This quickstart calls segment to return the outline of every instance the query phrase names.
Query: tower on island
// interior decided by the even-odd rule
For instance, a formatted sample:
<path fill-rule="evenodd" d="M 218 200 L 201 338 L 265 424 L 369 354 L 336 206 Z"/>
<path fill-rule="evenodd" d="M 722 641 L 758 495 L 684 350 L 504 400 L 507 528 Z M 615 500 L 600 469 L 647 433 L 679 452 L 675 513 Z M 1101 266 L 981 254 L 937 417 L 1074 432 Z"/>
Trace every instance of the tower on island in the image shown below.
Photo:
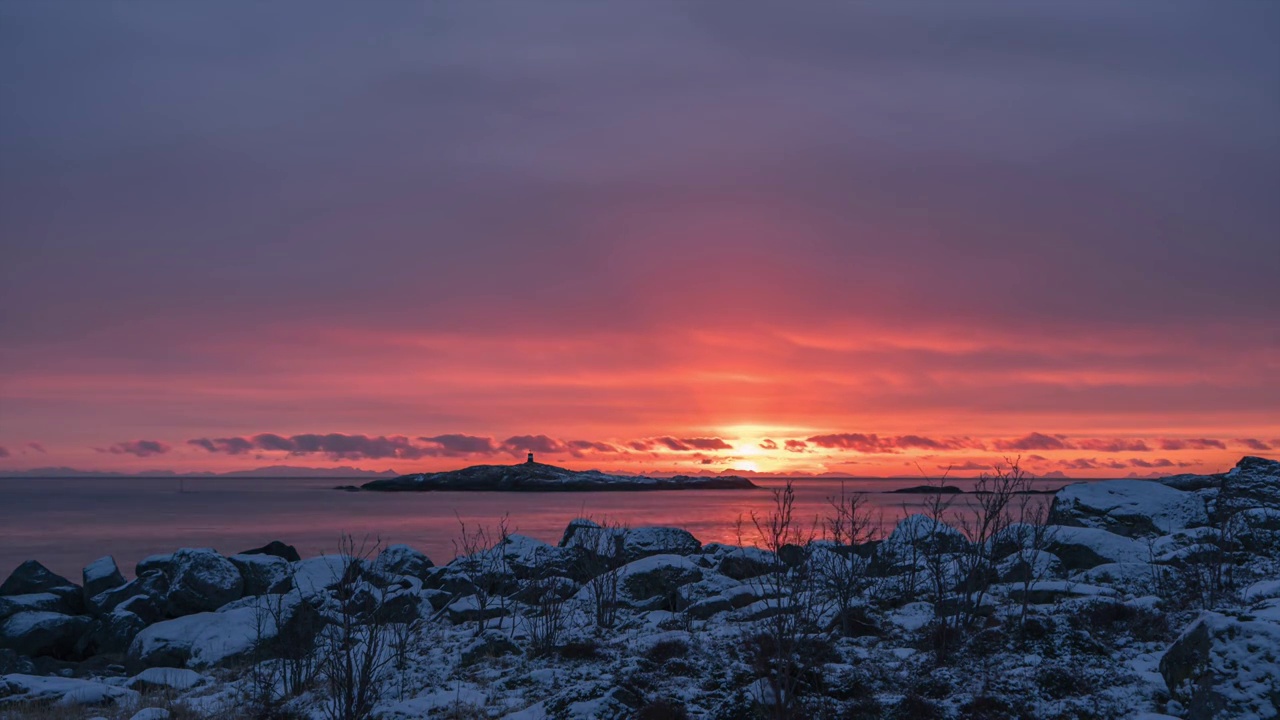
<path fill-rule="evenodd" d="M 529 464 L 534 464 L 534 453 L 529 451 L 527 455 L 527 459 L 526 463 Z"/>

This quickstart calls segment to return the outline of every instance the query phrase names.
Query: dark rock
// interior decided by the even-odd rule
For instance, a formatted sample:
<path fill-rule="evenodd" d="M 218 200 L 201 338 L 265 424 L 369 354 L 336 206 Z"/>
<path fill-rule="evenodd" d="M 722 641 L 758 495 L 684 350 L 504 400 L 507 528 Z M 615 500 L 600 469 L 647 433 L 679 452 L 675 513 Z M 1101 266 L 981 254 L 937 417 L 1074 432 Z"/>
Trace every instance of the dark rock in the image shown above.
<path fill-rule="evenodd" d="M 456 625 L 471 622 L 477 622 L 505 616 L 510 614 L 510 610 L 504 608 L 495 600 L 491 600 L 485 607 L 481 608 L 476 596 L 468 596 L 453 602 L 446 607 L 445 611 L 450 621 Z"/>
<path fill-rule="evenodd" d="M 764 575 L 771 571 L 772 564 L 769 560 L 771 556 L 766 555 L 762 550 L 751 553 L 730 553 L 723 556 L 718 564 L 718 570 L 721 574 L 736 580 L 746 580 Z"/>
<path fill-rule="evenodd" d="M 22 655 L 31 657 L 48 656 L 62 659 L 74 657 L 76 643 L 90 626 L 90 617 L 74 616 L 48 612 L 21 612 L 7 618 L 0 625 L 0 647 L 11 649 Z"/>
<path fill-rule="evenodd" d="M 0 586 L 0 596 L 25 595 L 50 592 L 61 595 L 66 593 L 68 589 L 78 595 L 78 587 L 69 580 L 53 573 L 37 561 L 29 560 L 20 564 Z"/>
<path fill-rule="evenodd" d="M 173 555 L 170 589 L 168 599 L 174 611 L 179 614 L 188 614 L 215 610 L 243 596 L 244 581 L 235 564 L 210 549 L 182 549 Z"/>
<path fill-rule="evenodd" d="M 890 493 L 905 494 L 960 494 L 964 491 L 958 487 L 950 486 L 918 485 L 889 491 Z"/>
<path fill-rule="evenodd" d="M 286 544 L 280 541 L 272 541 L 261 547 L 243 551 L 238 555 L 267 555 L 281 558 L 289 562 L 297 562 L 302 559 L 294 546 Z"/>
<path fill-rule="evenodd" d="M 575 535 L 579 532 L 584 530 L 591 531 L 597 531 L 602 528 L 599 524 L 589 519 L 582 518 L 578 518 L 570 521 L 566 528 L 558 545 L 560 548 L 570 547 L 574 540 Z"/>
<path fill-rule="evenodd" d="M 126 653 L 134 638 L 149 624 L 137 615 L 122 608 L 118 608 L 112 612 L 94 619 L 87 632 L 79 640 L 76 645 L 76 654 L 81 657 L 85 657 L 102 654 L 119 655 Z"/>
<path fill-rule="evenodd" d="M 108 613 L 127 600 L 139 596 L 148 598 L 167 615 L 171 614 L 167 598 L 170 587 L 168 577 L 159 569 L 152 569 L 124 585 L 102 592 L 90 599 L 88 604 L 91 612 L 97 614 Z"/>
<path fill-rule="evenodd" d="M 112 556 L 104 556 L 86 566 L 82 571 L 83 587 L 83 597 L 87 605 L 92 597 L 110 589 L 124 585 L 126 582 Z"/>
<path fill-rule="evenodd" d="M 75 614 L 75 609 L 71 607 L 64 597 L 48 592 L 25 595 L 0 596 L 0 620 L 21 612 L 33 611 L 48 612 L 54 612 L 66 614 Z"/>
<path fill-rule="evenodd" d="M 31 659 L 21 655 L 9 648 L 0 648 L 0 676 L 12 674 L 33 674 L 35 671 L 35 666 Z"/>
<path fill-rule="evenodd" d="M 149 556 L 138 562 L 135 567 L 135 577 L 140 577 L 150 572 L 157 571 L 161 572 L 167 577 L 171 575 L 174 553 L 166 553 Z"/>
<path fill-rule="evenodd" d="M 463 666 L 472 665 L 485 659 L 494 658 L 505 655 L 522 654 L 521 648 L 509 639 L 506 634 L 496 630 L 487 630 L 465 648 L 464 648 L 461 655 L 461 662 Z"/>

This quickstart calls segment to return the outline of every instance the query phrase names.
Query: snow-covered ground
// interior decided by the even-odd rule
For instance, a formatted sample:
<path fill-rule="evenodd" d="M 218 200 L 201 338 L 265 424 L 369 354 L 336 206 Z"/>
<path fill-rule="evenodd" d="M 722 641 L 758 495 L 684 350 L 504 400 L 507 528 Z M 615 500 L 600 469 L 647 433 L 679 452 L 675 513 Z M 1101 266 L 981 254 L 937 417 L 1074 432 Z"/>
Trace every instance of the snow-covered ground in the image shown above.
<path fill-rule="evenodd" d="M 29 562 L 0 587 L 0 717 L 217 717 L 541 718 L 1163 718 L 1276 718 L 1280 676 L 1280 463 L 1247 457 L 1238 469 L 1189 492 L 1153 482 L 1118 481 L 1063 488 L 1045 527 L 1013 524 L 978 545 L 943 517 L 909 516 L 886 541 L 847 544 L 787 527 L 765 548 L 703 543 L 679 528 L 612 528 L 575 520 L 559 545 L 493 532 L 483 545 L 441 567 L 406 545 L 293 561 L 268 555 L 223 557 L 204 549 L 148 558 L 129 583 L 108 558 L 89 565 L 79 585 Z M 339 708 L 335 696 L 367 699 Z"/>

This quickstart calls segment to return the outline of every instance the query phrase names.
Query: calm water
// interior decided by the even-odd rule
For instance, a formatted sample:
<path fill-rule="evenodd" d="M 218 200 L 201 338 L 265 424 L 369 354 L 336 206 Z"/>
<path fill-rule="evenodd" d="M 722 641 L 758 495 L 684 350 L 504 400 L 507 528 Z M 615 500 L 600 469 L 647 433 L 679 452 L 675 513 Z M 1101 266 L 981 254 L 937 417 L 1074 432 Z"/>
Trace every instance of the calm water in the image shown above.
<path fill-rule="evenodd" d="M 539 493 L 349 493 L 332 490 L 337 480 L 212 478 L 183 480 L 167 479 L 0 479 L 0 579 L 25 559 L 34 559 L 78 582 L 82 566 L 103 555 L 112 554 L 128 577 L 139 558 L 184 547 L 212 547 L 227 555 L 277 540 L 293 544 L 304 557 L 335 551 L 341 533 L 380 537 L 383 543 L 407 543 L 425 552 L 438 563 L 452 559 L 459 520 L 492 526 L 507 512 L 512 530 L 555 544 L 569 520 L 582 516 L 618 521 L 630 526 L 665 525 L 686 528 L 704 542 L 736 542 L 735 519 L 771 510 L 771 489 L 783 486 L 783 480 L 754 480 L 762 489 L 659 492 Z M 882 511 L 889 528 L 904 511 L 918 508 L 924 496 L 886 493 L 892 489 L 922 484 L 919 479 L 796 480 L 796 517 L 810 519 L 827 512 L 826 498 L 839 494 L 842 482 L 849 491 L 866 491 L 871 505 Z M 1064 483 L 1060 480 L 1039 483 L 1040 489 L 1055 489 Z M 973 482 L 953 479 L 948 483 L 967 489 Z M 748 518 L 745 541 L 753 541 Z M 966 503 L 963 495 L 955 502 L 958 509 Z"/>

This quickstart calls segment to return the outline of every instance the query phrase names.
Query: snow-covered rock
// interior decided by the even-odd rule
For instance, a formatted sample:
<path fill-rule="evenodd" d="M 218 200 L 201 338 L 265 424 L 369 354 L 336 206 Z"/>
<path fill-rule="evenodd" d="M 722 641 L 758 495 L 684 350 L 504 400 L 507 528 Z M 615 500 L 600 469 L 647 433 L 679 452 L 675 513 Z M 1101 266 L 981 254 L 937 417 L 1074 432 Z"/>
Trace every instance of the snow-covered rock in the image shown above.
<path fill-rule="evenodd" d="M 450 621 L 457 624 L 487 620 L 508 615 L 512 612 L 494 597 L 482 607 L 478 595 L 468 595 L 449 604 L 445 610 Z"/>
<path fill-rule="evenodd" d="M 1179 637 L 1160 660 L 1159 668 L 1171 696 L 1185 708 L 1187 720 L 1210 720 L 1229 717 L 1239 720 L 1260 720 L 1280 717 L 1280 623 L 1264 619 L 1243 620 L 1214 612 L 1203 612 Z"/>
<path fill-rule="evenodd" d="M 911 548 L 935 547 L 943 553 L 960 551 L 969 543 L 959 530 L 921 514 L 911 514 L 899 521 L 890 535 L 876 550 L 883 557 L 895 556 L 899 557 L 910 552 Z"/>
<path fill-rule="evenodd" d="M 427 578 L 427 571 L 434 565 L 428 556 L 407 545 L 398 544 L 389 546 L 380 553 L 373 564 L 373 569 L 377 572 L 393 575 L 407 576 L 422 579 Z"/>
<path fill-rule="evenodd" d="M 139 561 L 135 566 L 135 577 L 140 577 L 145 574 L 152 571 L 159 571 L 167 575 L 171 572 L 174 553 L 163 553 L 148 556 Z M 210 547 L 209 552 L 215 552 Z"/>
<path fill-rule="evenodd" d="M 51 593 L 74 605 L 74 610 L 78 611 L 83 599 L 79 585 L 57 574 L 34 560 L 28 560 L 21 565 L 18 565 L 0 587 L 0 597 L 11 596 L 18 594 L 30 594 Z"/>
<path fill-rule="evenodd" d="M 30 611 L 17 613 L 0 622 L 0 648 L 9 648 L 20 654 L 32 657 L 45 656 L 64 658 L 72 656 L 77 642 L 90 627 L 90 618 L 83 616 L 72 616 L 51 612 Z"/>
<path fill-rule="evenodd" d="M 90 612 L 96 614 L 109 613 L 121 604 L 135 597 L 143 597 L 148 599 L 167 614 L 169 610 L 168 598 L 170 587 L 169 579 L 162 571 L 153 569 L 122 585 L 106 590 L 89 599 L 88 606 Z"/>
<path fill-rule="evenodd" d="M 763 549 L 751 547 L 733 547 L 716 544 L 705 546 L 703 555 L 713 557 L 717 571 L 723 575 L 736 580 L 746 580 L 766 574 L 773 568 L 776 559 L 773 554 Z"/>
<path fill-rule="evenodd" d="M 0 620 L 20 612 L 36 611 L 68 613 L 72 611 L 63 597 L 46 592 L 21 595 L 0 596 Z"/>
<path fill-rule="evenodd" d="M 1259 507 L 1280 509 L 1280 461 L 1251 456 L 1246 456 L 1240 460 L 1234 468 L 1226 473 L 1224 478 L 1223 493 L 1236 508 Z"/>
<path fill-rule="evenodd" d="M 1146 562 L 1150 559 L 1148 547 L 1142 542 L 1100 529 L 1057 525 L 1049 527 L 1047 549 L 1059 558 L 1068 570 L 1082 570 L 1108 563 Z"/>
<path fill-rule="evenodd" d="M 1242 593 L 1242 598 L 1245 602 L 1252 603 L 1264 600 L 1276 598 L 1280 598 L 1280 579 L 1269 579 L 1256 582 L 1247 587 Z"/>
<path fill-rule="evenodd" d="M 183 549 L 173 554 L 168 600 L 176 612 L 183 614 L 213 611 L 243 596 L 244 580 L 235 564 L 213 551 L 206 549 Z"/>
<path fill-rule="evenodd" d="M 116 609 L 93 619 L 92 623 L 76 644 L 76 654 L 82 656 L 105 654 L 124 654 L 138 633 L 157 618 L 144 619 L 133 612 L 117 607 Z M 146 598 L 135 598 L 140 601 Z"/>
<path fill-rule="evenodd" d="M 129 720 L 168 720 L 171 716 L 170 712 L 163 708 L 154 707 L 150 708 L 145 708 L 132 715 Z"/>
<path fill-rule="evenodd" d="M 289 562 L 278 556 L 265 554 L 253 554 L 251 555 L 234 555 L 228 558 L 238 571 L 243 579 L 243 594 L 247 596 L 284 593 L 292 589 L 291 567 Z"/>
<path fill-rule="evenodd" d="M 128 680 L 127 687 L 142 691 L 153 689 L 164 688 L 182 691 L 201 685 L 210 681 L 209 677 L 185 668 L 159 667 L 154 667 L 145 669 Z"/>
<path fill-rule="evenodd" d="M 305 597 L 314 596 L 338 584 L 347 568 L 354 560 L 342 555 L 323 555 L 292 563 L 293 586 Z"/>
<path fill-rule="evenodd" d="M 112 705 L 126 707 L 137 704 L 140 696 L 138 692 L 130 689 L 93 681 L 53 676 L 49 677 L 18 674 L 11 674 L 0 677 L 0 707 L 22 703 L 51 704 L 56 707 L 97 706 L 107 706 Z"/>
<path fill-rule="evenodd" d="M 629 561 L 656 555 L 689 555 L 697 553 L 701 548 L 701 542 L 689 532 L 680 528 L 662 527 L 640 527 L 627 530 L 623 537 L 623 556 Z"/>
<path fill-rule="evenodd" d="M 484 659 L 513 654 L 520 654 L 524 651 L 502 632 L 490 629 L 485 631 L 461 650 L 461 663 L 465 666 L 474 664 Z"/>
<path fill-rule="evenodd" d="M 678 604 L 677 591 L 683 585 L 703 579 L 703 571 L 692 559 L 679 555 L 665 554 L 649 556 L 629 563 L 619 570 L 618 585 L 620 598 L 635 608 L 652 609 L 668 606 L 672 609 Z"/>
<path fill-rule="evenodd" d="M 83 596 L 86 602 L 96 595 L 107 590 L 124 585 L 125 581 L 113 557 L 108 555 L 98 559 L 84 567 L 82 571 L 83 589 Z"/>
<path fill-rule="evenodd" d="M 249 656 L 258 642 L 271 641 L 281 634 L 282 625 L 287 628 L 310 609 L 296 591 L 285 595 L 249 598 L 216 612 L 198 613 L 151 625 L 138 634 L 129 648 L 128 659 L 133 667 L 176 667 L 205 668 L 224 664 Z"/>
<path fill-rule="evenodd" d="M 1196 494 L 1175 489 L 1156 482 L 1133 480 L 1115 480 L 1072 484 L 1060 489 L 1055 497 L 1050 514 L 1050 523 L 1102 529 L 1128 537 L 1153 536 L 1207 524 L 1209 520 L 1203 500 Z"/>

